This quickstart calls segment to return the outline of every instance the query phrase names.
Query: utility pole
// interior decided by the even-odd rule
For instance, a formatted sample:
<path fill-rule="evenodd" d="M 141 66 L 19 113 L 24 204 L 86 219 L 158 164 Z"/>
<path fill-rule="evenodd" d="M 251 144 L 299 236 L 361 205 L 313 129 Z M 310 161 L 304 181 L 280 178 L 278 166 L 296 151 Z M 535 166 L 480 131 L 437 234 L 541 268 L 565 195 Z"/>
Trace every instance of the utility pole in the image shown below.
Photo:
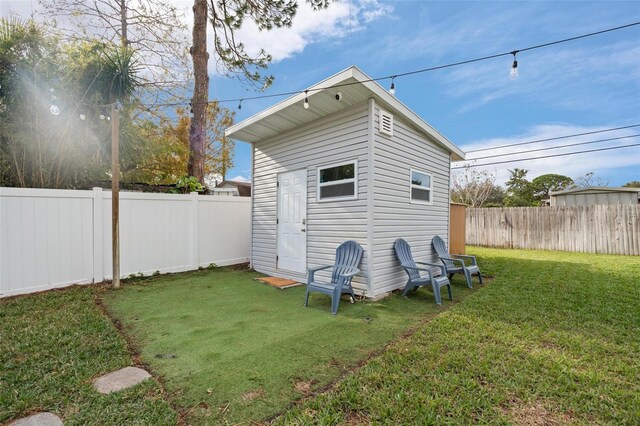
<path fill-rule="evenodd" d="M 114 288 L 120 288 L 120 255 L 119 232 L 119 112 L 114 103 L 111 108 L 111 140 L 112 162 L 111 173 L 112 171 L 112 282 Z"/>

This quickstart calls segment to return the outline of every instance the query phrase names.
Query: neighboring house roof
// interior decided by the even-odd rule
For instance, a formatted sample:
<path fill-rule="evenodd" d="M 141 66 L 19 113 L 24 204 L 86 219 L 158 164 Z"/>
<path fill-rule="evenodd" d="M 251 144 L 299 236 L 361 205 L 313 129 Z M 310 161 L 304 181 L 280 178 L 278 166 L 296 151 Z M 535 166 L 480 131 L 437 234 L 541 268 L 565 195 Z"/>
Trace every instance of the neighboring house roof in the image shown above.
<path fill-rule="evenodd" d="M 217 188 L 226 188 L 233 187 L 238 189 L 239 196 L 251 196 L 251 183 L 247 182 L 228 180 L 224 180 L 219 184 L 218 183 Z"/>
<path fill-rule="evenodd" d="M 604 193 L 627 192 L 636 193 L 640 192 L 640 188 L 618 187 L 586 187 L 582 188 L 576 188 L 568 189 L 560 191 L 554 191 L 550 192 L 550 195 L 553 196 L 570 194 L 587 193 Z"/>
<path fill-rule="evenodd" d="M 453 160 L 464 160 L 465 153 L 406 106 L 379 84 L 373 80 L 354 65 L 310 87 L 308 94 L 301 92 L 288 98 L 259 113 L 252 116 L 228 128 L 225 132 L 226 136 L 248 142 L 256 142 L 296 128 L 323 117 L 345 109 L 353 105 L 361 103 L 372 97 L 385 109 L 401 115 L 415 128 L 446 149 L 450 153 Z M 307 109 L 302 107 L 306 95 L 311 106 Z M 334 98 L 339 90 L 343 94 L 340 102 Z M 347 85 L 349 83 L 360 83 Z"/>

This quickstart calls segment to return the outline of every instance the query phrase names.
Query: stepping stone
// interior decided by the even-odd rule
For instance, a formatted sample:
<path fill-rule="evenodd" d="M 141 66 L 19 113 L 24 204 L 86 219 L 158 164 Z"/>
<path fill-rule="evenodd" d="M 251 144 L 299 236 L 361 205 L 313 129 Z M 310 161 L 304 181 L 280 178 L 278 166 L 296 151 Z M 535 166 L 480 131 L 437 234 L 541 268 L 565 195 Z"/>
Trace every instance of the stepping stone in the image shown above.
<path fill-rule="evenodd" d="M 11 422 L 8 426 L 62 426 L 63 424 L 60 418 L 56 415 L 52 413 L 48 412 L 42 412 L 44 413 L 39 413 L 23 418 Z"/>
<path fill-rule="evenodd" d="M 128 388 L 137 384 L 152 376 L 146 371 L 136 367 L 126 367 L 122 369 L 102 376 L 94 380 L 94 387 L 99 393 L 106 394 Z"/>

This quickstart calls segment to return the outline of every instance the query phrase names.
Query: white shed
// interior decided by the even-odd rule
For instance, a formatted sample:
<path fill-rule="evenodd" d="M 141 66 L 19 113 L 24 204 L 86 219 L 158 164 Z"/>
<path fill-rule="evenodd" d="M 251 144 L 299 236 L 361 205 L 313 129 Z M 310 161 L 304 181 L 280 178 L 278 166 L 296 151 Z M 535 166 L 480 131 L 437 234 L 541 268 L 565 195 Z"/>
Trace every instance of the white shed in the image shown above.
<path fill-rule="evenodd" d="M 352 239 L 361 244 L 365 252 L 360 268 L 362 272 L 353 282 L 354 290 L 369 297 L 376 297 L 405 285 L 406 277 L 394 256 L 393 243 L 396 238 L 403 237 L 411 244 L 416 258 L 436 261 L 430 242 L 436 234 L 448 239 L 449 207 L 450 161 L 464 159 L 465 153 L 356 67 L 353 66 L 309 88 L 308 92 L 295 95 L 227 129 L 225 136 L 252 143 L 252 181 L 253 185 L 251 263 L 255 270 L 269 275 L 305 281 L 307 268 L 333 263 L 336 247 L 343 241 Z M 304 107 L 306 96 L 309 108 Z"/>
<path fill-rule="evenodd" d="M 614 187 L 587 187 L 583 188 L 576 188 L 553 192 L 550 193 L 550 206 L 580 206 L 603 205 L 628 204 L 637 205 L 640 201 L 640 188 Z"/>

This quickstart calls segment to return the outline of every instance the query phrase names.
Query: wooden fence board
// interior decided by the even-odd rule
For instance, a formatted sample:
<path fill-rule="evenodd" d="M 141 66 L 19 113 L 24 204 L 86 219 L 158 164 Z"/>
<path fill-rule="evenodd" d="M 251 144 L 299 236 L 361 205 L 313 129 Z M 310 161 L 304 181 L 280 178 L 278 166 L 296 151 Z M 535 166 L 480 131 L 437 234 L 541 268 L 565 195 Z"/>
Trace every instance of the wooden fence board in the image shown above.
<path fill-rule="evenodd" d="M 497 208 L 466 208 L 466 244 L 473 245 L 512 248 L 556 250 L 565 251 L 633 255 L 640 255 L 640 205 L 595 205 L 589 206 L 523 207 Z"/>

